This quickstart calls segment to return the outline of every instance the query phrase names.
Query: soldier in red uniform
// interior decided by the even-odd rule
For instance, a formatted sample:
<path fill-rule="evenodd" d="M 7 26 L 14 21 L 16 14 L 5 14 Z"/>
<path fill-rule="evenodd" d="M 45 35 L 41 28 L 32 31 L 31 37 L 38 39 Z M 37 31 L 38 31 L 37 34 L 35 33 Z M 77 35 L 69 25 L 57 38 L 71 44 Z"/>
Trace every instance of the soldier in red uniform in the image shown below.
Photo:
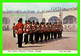
<path fill-rule="evenodd" d="M 58 25 L 58 29 L 57 34 L 58 32 L 58 38 L 61 38 L 62 37 L 62 33 L 63 29 L 62 22 L 59 22 Z"/>
<path fill-rule="evenodd" d="M 15 32 L 17 35 L 18 36 L 17 31 L 16 29 Z M 17 38 L 17 43 L 15 44 L 18 44 L 18 37 Z M 18 22 L 19 24 L 19 19 Z M 16 27 L 15 26 L 15 28 L 16 28 Z"/>
<path fill-rule="evenodd" d="M 35 22 L 34 19 L 31 25 L 31 32 L 30 36 L 31 44 L 33 44 L 33 36 L 35 29 Z"/>
<path fill-rule="evenodd" d="M 28 34 L 31 35 L 31 21 L 29 19 L 28 22 L 27 26 L 29 26 L 27 28 Z M 32 37 L 30 35 L 29 39 L 29 41 L 31 41 L 30 37 Z"/>
<path fill-rule="evenodd" d="M 36 22 L 35 27 L 36 28 L 35 35 L 35 40 L 37 44 L 39 40 L 39 22 Z"/>
<path fill-rule="evenodd" d="M 54 22 L 54 31 L 55 29 L 54 34 L 54 39 L 58 38 L 57 37 L 57 31 L 58 27 L 57 26 L 57 22 Z"/>
<path fill-rule="evenodd" d="M 15 32 L 15 23 L 13 23 L 13 28 L 12 26 L 13 32 L 13 37 L 16 37 Z"/>
<path fill-rule="evenodd" d="M 55 30 L 54 28 L 54 24 L 51 24 L 51 39 L 53 39 L 53 35 Z"/>
<path fill-rule="evenodd" d="M 18 47 L 22 47 L 22 43 L 23 35 L 23 29 L 24 27 L 22 23 L 22 17 L 21 19 L 20 17 L 19 22 L 15 27 L 16 31 L 17 29 L 18 39 Z"/>
<path fill-rule="evenodd" d="M 27 22 L 27 20 L 25 21 L 24 30 L 24 34 L 25 32 L 24 37 L 24 41 L 26 45 L 28 42 L 28 36 L 29 26 Z"/>
<path fill-rule="evenodd" d="M 60 38 L 62 38 L 62 33 L 63 29 L 62 22 L 60 22 Z"/>
<path fill-rule="evenodd" d="M 58 22 L 58 31 L 57 29 L 58 38 L 60 38 L 60 22 Z"/>
<path fill-rule="evenodd" d="M 48 24 L 47 22 L 44 26 L 44 29 L 45 41 L 47 41 L 48 33 L 48 28 L 47 24 Z"/>
<path fill-rule="evenodd" d="M 51 23 L 48 23 L 48 31 L 49 29 L 48 34 L 48 40 L 50 40 L 50 36 L 51 30 Z"/>
<path fill-rule="evenodd" d="M 44 26 L 42 22 L 40 24 L 40 31 L 39 32 L 40 36 L 39 34 L 40 38 L 40 42 L 44 41 L 43 40 L 43 28 Z"/>

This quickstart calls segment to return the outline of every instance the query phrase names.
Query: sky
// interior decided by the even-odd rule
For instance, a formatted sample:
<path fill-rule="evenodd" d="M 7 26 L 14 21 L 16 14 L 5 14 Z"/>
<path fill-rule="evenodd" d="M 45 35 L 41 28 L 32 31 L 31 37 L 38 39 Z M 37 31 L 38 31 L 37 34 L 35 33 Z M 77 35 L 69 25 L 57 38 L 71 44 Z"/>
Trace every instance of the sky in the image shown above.
<path fill-rule="evenodd" d="M 15 11 L 19 10 L 24 11 L 28 11 L 26 10 L 34 11 L 32 10 L 36 11 L 49 10 L 52 8 L 50 7 L 57 7 L 66 8 L 77 7 L 77 3 L 3 3 L 3 11 L 11 10 Z"/>

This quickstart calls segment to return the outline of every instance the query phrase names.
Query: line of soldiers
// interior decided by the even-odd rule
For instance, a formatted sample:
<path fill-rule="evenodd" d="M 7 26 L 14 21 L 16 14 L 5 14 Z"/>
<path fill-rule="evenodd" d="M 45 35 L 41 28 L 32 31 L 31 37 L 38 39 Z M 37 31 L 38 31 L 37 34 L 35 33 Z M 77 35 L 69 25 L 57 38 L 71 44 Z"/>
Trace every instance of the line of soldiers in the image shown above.
<path fill-rule="evenodd" d="M 24 41 L 26 45 L 30 40 L 31 44 L 33 44 L 35 40 L 36 43 L 38 43 L 39 42 L 39 38 L 40 38 L 40 42 L 44 42 L 43 41 L 43 34 L 45 37 L 45 41 L 52 39 L 53 39 L 53 35 L 54 35 L 54 39 L 56 39 L 58 34 L 58 38 L 60 38 L 62 37 L 62 33 L 63 29 L 62 22 L 57 22 L 59 23 L 55 22 L 53 23 L 55 24 L 40 22 L 42 23 L 36 22 L 33 20 L 32 23 L 29 19 L 28 21 L 26 20 L 25 19 L 25 24 L 22 23 L 22 19 L 21 17 L 18 21 L 18 24 L 16 24 L 15 29 L 16 31 L 17 29 L 18 41 L 18 47 L 22 47 L 23 33 L 24 35 Z M 30 36 L 31 37 L 28 36 L 29 34 Z M 33 37 L 34 34 L 35 37 Z M 29 41 L 28 39 L 29 37 Z M 34 40 L 32 39 L 36 39 Z M 50 34 L 51 34 L 51 35 L 50 36 Z"/>

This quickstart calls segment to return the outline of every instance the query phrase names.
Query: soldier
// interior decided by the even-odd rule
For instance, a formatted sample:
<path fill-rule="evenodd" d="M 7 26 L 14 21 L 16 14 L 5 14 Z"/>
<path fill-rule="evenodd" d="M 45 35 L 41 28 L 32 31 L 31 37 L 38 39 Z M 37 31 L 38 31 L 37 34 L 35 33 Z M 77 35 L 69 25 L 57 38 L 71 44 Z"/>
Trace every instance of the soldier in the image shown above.
<path fill-rule="evenodd" d="M 22 23 L 22 17 L 21 19 L 20 17 L 19 22 L 15 27 L 16 31 L 17 29 L 18 39 L 18 46 L 19 48 L 22 47 L 22 43 L 23 35 L 23 29 L 24 27 Z"/>
<path fill-rule="evenodd" d="M 13 28 L 12 26 L 13 32 L 13 37 L 16 37 L 15 32 L 15 23 L 13 23 Z"/>
<path fill-rule="evenodd" d="M 48 30 L 47 32 L 48 28 L 47 24 L 48 24 L 47 22 L 44 26 L 44 29 L 45 41 L 47 41 L 48 34 Z"/>
<path fill-rule="evenodd" d="M 15 29 L 15 33 L 17 34 L 17 36 L 19 35 L 17 34 L 17 30 Z M 16 44 L 18 44 L 18 37 L 17 37 L 17 43 Z M 18 20 L 18 23 L 19 23 L 19 20 Z M 15 28 L 16 28 L 16 27 Z"/>
<path fill-rule="evenodd" d="M 62 33 L 63 29 L 62 22 L 59 22 L 58 25 L 58 38 L 61 38 L 62 37 Z"/>
<path fill-rule="evenodd" d="M 32 28 L 33 36 L 35 36 L 35 33 L 36 28 L 34 27 L 36 27 L 35 22 L 33 19 L 32 24 Z M 35 37 L 33 38 L 35 41 Z"/>
<path fill-rule="evenodd" d="M 57 29 L 58 38 L 60 38 L 60 22 L 58 22 L 58 31 Z"/>
<path fill-rule="evenodd" d="M 60 38 L 62 38 L 62 33 L 63 29 L 62 22 L 60 22 Z"/>
<path fill-rule="evenodd" d="M 35 21 L 33 21 L 31 25 L 31 30 L 30 39 L 32 45 L 33 43 L 33 36 L 35 29 Z"/>
<path fill-rule="evenodd" d="M 42 22 L 40 24 L 40 32 L 39 30 L 40 38 L 40 42 L 44 41 L 43 40 L 43 28 L 44 26 Z"/>
<path fill-rule="evenodd" d="M 54 24 L 52 24 L 51 27 L 51 39 L 53 39 L 53 35 L 55 30 L 54 29 Z"/>
<path fill-rule="evenodd" d="M 32 23 L 29 19 L 28 21 L 28 29 L 29 29 L 28 33 L 30 36 L 29 41 L 31 41 L 32 34 L 30 33 L 32 33 L 31 30 L 31 25 Z"/>
<path fill-rule="evenodd" d="M 48 23 L 48 31 L 49 29 L 48 34 L 48 40 L 50 40 L 50 35 L 51 27 L 51 23 Z"/>
<path fill-rule="evenodd" d="M 27 24 L 27 20 L 25 21 L 24 30 L 24 34 L 25 32 L 24 37 L 24 41 L 26 45 L 28 42 L 28 35 L 29 27 L 31 27 Z"/>
<path fill-rule="evenodd" d="M 57 22 L 54 22 L 54 31 L 55 29 L 54 34 L 54 39 L 58 38 L 57 37 Z"/>
<path fill-rule="evenodd" d="M 38 43 L 39 39 L 39 22 L 36 22 L 35 29 L 36 27 L 35 36 L 36 43 Z"/>

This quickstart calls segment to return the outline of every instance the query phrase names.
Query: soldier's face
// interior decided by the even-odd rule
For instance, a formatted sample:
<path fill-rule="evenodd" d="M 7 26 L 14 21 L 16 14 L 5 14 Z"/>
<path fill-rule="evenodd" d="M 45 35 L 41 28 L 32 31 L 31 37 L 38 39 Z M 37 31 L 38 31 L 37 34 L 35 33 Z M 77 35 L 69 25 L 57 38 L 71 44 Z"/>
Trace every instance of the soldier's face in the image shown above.
<path fill-rule="evenodd" d="M 27 25 L 27 22 L 26 23 Z"/>
<path fill-rule="evenodd" d="M 20 21 L 21 23 L 23 22 L 21 21 Z"/>
<path fill-rule="evenodd" d="M 30 22 L 27 23 L 30 24 Z"/>

